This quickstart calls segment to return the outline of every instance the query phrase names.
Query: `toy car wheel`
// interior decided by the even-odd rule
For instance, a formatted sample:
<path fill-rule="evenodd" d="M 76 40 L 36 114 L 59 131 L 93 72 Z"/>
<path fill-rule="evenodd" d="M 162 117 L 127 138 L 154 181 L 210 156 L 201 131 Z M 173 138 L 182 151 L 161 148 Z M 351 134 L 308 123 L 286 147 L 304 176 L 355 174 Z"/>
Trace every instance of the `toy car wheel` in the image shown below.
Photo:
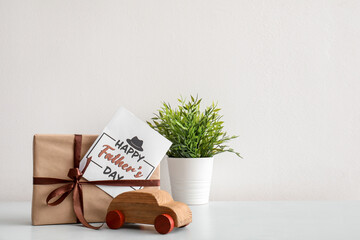
<path fill-rule="evenodd" d="M 117 210 L 113 210 L 113 211 L 108 212 L 106 218 L 106 222 L 109 228 L 112 229 L 117 229 L 123 226 L 125 219 L 124 215 L 121 211 Z"/>
<path fill-rule="evenodd" d="M 158 216 L 157 216 L 154 222 L 154 225 L 157 232 L 161 234 L 166 234 L 172 231 L 174 227 L 174 221 L 172 217 L 170 215 L 166 214 L 162 214 Z"/>

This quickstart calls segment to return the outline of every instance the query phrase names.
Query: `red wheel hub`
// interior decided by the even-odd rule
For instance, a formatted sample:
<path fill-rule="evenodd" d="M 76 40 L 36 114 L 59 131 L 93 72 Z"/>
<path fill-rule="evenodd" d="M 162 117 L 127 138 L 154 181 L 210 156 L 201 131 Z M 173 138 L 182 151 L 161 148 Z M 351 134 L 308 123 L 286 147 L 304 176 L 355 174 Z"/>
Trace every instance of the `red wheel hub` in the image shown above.
<path fill-rule="evenodd" d="M 174 227 L 174 221 L 172 217 L 168 214 L 162 214 L 158 216 L 157 216 L 154 223 L 155 227 L 156 230 L 161 234 L 166 234 L 172 231 Z"/>
<path fill-rule="evenodd" d="M 117 229 L 123 226 L 125 219 L 124 215 L 121 211 L 117 210 L 113 210 L 113 211 L 108 212 L 106 218 L 106 222 L 109 228 L 113 229 Z"/>

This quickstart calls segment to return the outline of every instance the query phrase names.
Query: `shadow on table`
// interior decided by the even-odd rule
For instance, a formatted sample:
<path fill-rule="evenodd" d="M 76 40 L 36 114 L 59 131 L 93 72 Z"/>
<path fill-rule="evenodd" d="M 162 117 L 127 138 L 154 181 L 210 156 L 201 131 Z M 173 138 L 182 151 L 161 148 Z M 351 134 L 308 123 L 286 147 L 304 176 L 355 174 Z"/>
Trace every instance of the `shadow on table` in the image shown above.
<path fill-rule="evenodd" d="M 121 231 L 121 229 L 125 229 L 134 230 L 139 231 L 137 230 L 145 231 L 149 233 L 151 233 L 158 234 L 155 229 L 153 225 L 138 224 L 132 223 L 126 223 L 121 227 L 122 228 L 117 230 Z M 109 228 L 106 225 L 105 223 L 105 228 Z"/>
<path fill-rule="evenodd" d="M 126 223 L 119 229 L 111 230 L 113 231 L 121 231 L 122 229 L 124 230 L 126 229 L 131 231 L 133 230 L 137 231 L 146 232 L 149 234 L 152 234 L 159 235 L 154 226 L 155 225 L 143 224 L 130 223 Z M 176 227 L 171 231 L 173 232 L 184 231 L 184 228 L 182 229 Z M 110 230 L 106 225 L 105 223 L 103 228 L 108 229 Z"/>

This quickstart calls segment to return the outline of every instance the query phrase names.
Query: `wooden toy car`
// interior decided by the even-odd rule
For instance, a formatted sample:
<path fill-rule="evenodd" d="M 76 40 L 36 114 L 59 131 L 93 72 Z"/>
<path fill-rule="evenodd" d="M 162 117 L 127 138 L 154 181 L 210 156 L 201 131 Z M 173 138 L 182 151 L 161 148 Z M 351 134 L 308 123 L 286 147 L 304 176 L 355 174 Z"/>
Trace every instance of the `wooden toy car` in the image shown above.
<path fill-rule="evenodd" d="M 192 213 L 188 206 L 181 202 L 177 202 L 173 200 L 170 194 L 165 191 L 157 189 L 142 189 L 140 190 L 132 191 L 123 193 L 114 198 L 110 204 L 107 211 L 106 222 L 109 228 L 116 229 L 123 226 L 124 222 L 131 223 L 153 224 L 158 233 L 165 234 L 171 232 L 174 227 L 186 227 L 192 220 Z"/>

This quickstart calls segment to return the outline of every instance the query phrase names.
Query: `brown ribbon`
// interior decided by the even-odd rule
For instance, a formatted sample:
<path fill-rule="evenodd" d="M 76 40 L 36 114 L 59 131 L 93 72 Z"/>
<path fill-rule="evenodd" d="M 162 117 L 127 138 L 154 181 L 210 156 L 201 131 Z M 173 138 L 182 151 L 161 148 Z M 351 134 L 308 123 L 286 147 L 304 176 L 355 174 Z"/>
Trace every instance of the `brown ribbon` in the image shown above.
<path fill-rule="evenodd" d="M 64 185 L 57 188 L 50 193 L 46 199 L 46 203 L 50 206 L 55 206 L 59 204 L 73 191 L 73 209 L 78 221 L 79 221 L 85 226 L 92 229 L 99 229 L 102 225 L 95 227 L 89 224 L 84 217 L 83 202 L 83 198 L 82 185 L 87 184 L 96 185 L 119 186 L 160 186 L 160 179 L 142 180 L 107 180 L 93 181 L 79 182 L 91 161 L 91 157 L 87 159 L 85 167 L 82 171 L 79 170 L 79 166 L 81 153 L 81 149 L 82 135 L 75 135 L 74 154 L 74 168 L 69 169 L 68 176 L 71 180 L 54 178 L 38 177 L 33 177 L 33 184 L 38 185 L 56 184 L 63 183 L 68 183 Z M 53 202 L 49 201 L 56 197 L 60 197 Z"/>

